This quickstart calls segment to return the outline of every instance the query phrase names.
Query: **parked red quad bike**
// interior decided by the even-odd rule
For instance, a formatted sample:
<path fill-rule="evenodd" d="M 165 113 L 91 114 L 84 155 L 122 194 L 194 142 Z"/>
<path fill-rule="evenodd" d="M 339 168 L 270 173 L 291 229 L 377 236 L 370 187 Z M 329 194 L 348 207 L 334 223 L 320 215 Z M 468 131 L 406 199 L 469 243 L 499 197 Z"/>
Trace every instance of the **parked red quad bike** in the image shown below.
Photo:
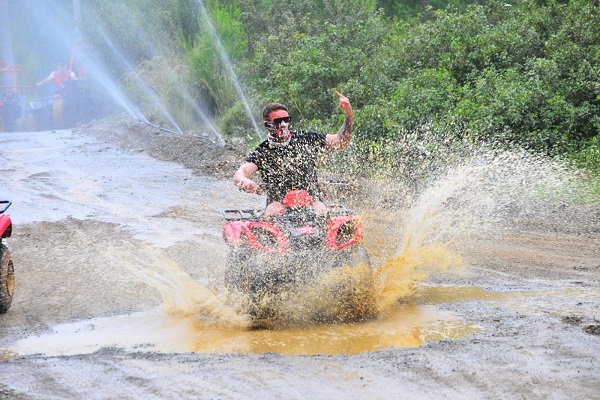
<path fill-rule="evenodd" d="M 1 240 L 11 236 L 12 232 L 12 222 L 9 216 L 4 213 L 12 203 L 9 201 L 0 201 L 0 313 L 3 313 L 7 312 L 11 305 L 14 292 L 14 270 L 13 263 L 10 251 Z"/>
<path fill-rule="evenodd" d="M 329 287 L 330 300 L 320 301 L 320 307 L 312 307 L 311 322 L 321 322 L 358 320 L 372 317 L 374 312 L 373 287 L 373 275 L 368 255 L 362 245 L 361 229 L 362 225 L 360 216 L 354 214 L 343 205 L 328 205 L 328 214 L 321 214 L 314 211 L 311 198 L 306 190 L 296 190 L 288 193 L 282 202 L 285 208 L 282 216 L 267 215 L 253 210 L 230 209 L 222 211 L 226 222 L 223 228 L 223 235 L 230 248 L 225 276 L 225 283 L 229 291 L 238 295 L 246 306 L 245 313 L 249 315 L 255 327 L 269 326 L 268 321 L 280 320 L 282 316 L 277 314 L 277 302 L 287 296 L 287 301 L 296 301 L 289 295 L 300 297 L 309 292 L 313 286 L 334 281 L 334 287 Z M 342 278 L 337 280 L 327 280 L 332 274 L 336 276 L 337 271 Z M 361 273 L 356 274 L 346 273 L 354 268 Z"/>

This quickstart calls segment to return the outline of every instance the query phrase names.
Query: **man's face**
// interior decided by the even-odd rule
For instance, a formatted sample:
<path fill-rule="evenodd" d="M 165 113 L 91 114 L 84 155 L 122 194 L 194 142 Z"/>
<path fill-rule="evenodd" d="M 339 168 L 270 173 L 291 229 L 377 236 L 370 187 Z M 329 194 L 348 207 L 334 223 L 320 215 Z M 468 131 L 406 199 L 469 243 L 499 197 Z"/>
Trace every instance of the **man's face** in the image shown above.
<path fill-rule="evenodd" d="M 265 126 L 269 132 L 268 138 L 272 143 L 279 144 L 287 144 L 291 136 L 289 129 L 291 118 L 286 110 L 274 110 L 269 115 L 269 119 L 264 121 L 265 122 Z"/>
<path fill-rule="evenodd" d="M 270 124 L 271 124 L 276 128 L 285 122 L 289 125 L 290 121 L 290 117 L 288 112 L 285 110 L 274 110 L 276 111 L 272 111 L 269 115 L 269 120 L 266 120 L 265 123 Z M 268 127 L 267 125 L 267 129 L 271 129 Z"/>

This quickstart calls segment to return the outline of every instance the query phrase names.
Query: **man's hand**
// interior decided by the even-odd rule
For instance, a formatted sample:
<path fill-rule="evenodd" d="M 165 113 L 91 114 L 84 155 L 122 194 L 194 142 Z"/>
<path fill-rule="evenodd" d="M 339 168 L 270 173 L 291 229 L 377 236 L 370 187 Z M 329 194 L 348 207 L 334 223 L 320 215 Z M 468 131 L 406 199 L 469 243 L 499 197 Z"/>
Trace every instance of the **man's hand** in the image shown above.
<path fill-rule="evenodd" d="M 345 114 L 345 117 L 343 123 L 336 135 L 326 135 L 326 148 L 329 150 L 339 150 L 347 148 L 351 142 L 353 113 L 350 102 L 347 98 L 337 91 L 335 93 L 339 99 L 339 108 L 343 110 Z"/>
<path fill-rule="evenodd" d="M 334 93 L 338 96 L 339 100 L 339 108 L 343 110 L 347 116 L 351 117 L 353 115 L 352 108 L 350 102 L 347 98 L 337 91 Z"/>
<path fill-rule="evenodd" d="M 248 178 L 245 178 L 241 179 L 237 186 L 242 190 L 243 190 L 247 193 L 255 193 L 258 191 L 258 187 L 257 183 L 252 180 Z"/>
<path fill-rule="evenodd" d="M 243 190 L 248 193 L 257 193 L 258 189 L 258 184 L 249 178 L 259 169 L 254 163 L 246 162 L 240 166 L 240 167 L 233 177 L 233 183 L 241 190 Z"/>

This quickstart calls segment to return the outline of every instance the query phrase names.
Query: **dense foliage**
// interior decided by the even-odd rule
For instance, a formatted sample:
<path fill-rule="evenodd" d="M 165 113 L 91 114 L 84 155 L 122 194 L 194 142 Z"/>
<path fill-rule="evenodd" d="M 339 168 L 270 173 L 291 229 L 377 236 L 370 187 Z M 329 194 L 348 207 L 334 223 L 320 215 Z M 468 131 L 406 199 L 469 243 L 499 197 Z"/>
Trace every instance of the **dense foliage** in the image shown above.
<path fill-rule="evenodd" d="M 259 120 L 261 105 L 270 100 L 288 104 L 297 127 L 312 127 L 335 133 L 341 117 L 334 94 L 335 89 L 350 97 L 355 113 L 355 151 L 366 162 L 401 164 L 402 157 L 430 158 L 434 155 L 484 143 L 521 146 L 536 152 L 571 157 L 582 167 L 598 171 L 600 162 L 599 138 L 600 113 L 600 9 L 596 2 L 585 0 L 516 0 L 512 1 L 426 0 L 385 1 L 331 0 L 132 0 L 125 2 L 85 1 L 83 37 L 103 55 L 113 74 L 130 87 L 132 74 L 159 94 L 176 120 L 187 119 L 185 125 L 193 125 L 194 113 L 190 111 L 197 104 L 218 123 L 224 135 L 256 138 L 248 113 Z M 143 100 L 143 92 L 129 89 Z"/>
<path fill-rule="evenodd" d="M 600 14 L 597 6 L 586 1 L 536 3 L 530 0 L 516 3 L 496 2 L 459 8 L 427 9 L 426 19 L 401 18 L 391 19 L 369 2 L 323 2 L 304 0 L 289 6 L 282 2 L 238 2 L 247 32 L 249 51 L 238 64 L 240 73 L 256 98 L 262 102 L 274 100 L 288 104 L 301 124 L 317 124 L 316 120 L 324 121 L 333 130 L 338 122 L 332 91 L 339 90 L 353 100 L 359 144 L 370 151 L 390 142 L 404 143 L 407 135 L 421 140 L 427 136 L 438 152 L 440 142 L 457 145 L 482 142 L 516 144 L 552 155 L 572 154 L 588 167 L 597 168 L 600 93 L 600 29 Z M 403 149 L 413 153 L 415 149 Z"/>

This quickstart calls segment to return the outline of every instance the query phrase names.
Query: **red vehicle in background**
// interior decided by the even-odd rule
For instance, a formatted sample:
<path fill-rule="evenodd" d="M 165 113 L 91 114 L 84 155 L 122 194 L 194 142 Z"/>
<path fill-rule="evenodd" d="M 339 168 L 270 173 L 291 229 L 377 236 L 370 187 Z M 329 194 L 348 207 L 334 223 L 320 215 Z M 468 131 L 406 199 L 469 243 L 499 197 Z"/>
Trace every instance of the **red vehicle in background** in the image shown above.
<path fill-rule="evenodd" d="M 4 213 L 10 206 L 12 204 L 9 200 L 0 201 L 0 313 L 4 313 L 7 312 L 11 305 L 14 293 L 14 268 L 11 254 L 7 246 L 3 243 L 3 239 L 10 237 L 12 233 L 12 223 L 11 218 Z"/>

